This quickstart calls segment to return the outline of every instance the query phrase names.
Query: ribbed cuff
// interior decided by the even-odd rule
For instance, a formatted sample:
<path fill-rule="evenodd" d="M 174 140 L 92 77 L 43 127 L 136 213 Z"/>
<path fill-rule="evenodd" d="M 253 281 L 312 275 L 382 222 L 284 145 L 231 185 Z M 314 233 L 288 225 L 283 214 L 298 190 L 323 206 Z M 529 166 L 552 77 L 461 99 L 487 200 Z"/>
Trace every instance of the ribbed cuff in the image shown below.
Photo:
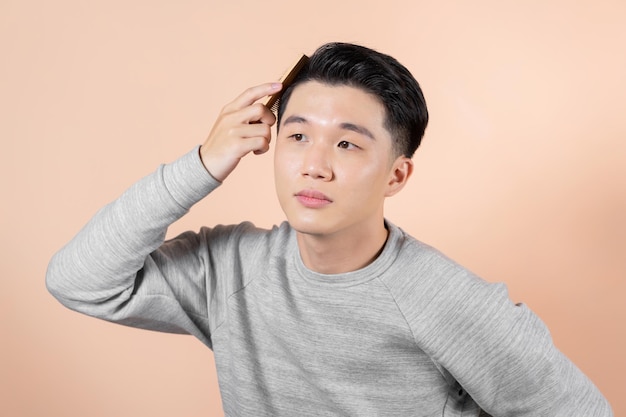
<path fill-rule="evenodd" d="M 194 149 L 171 163 L 163 166 L 163 180 L 171 196 L 184 208 L 189 209 L 196 203 L 206 196 L 212 191 L 222 184 L 217 180 L 207 171 L 200 158 L 199 149 L 198 145 Z"/>

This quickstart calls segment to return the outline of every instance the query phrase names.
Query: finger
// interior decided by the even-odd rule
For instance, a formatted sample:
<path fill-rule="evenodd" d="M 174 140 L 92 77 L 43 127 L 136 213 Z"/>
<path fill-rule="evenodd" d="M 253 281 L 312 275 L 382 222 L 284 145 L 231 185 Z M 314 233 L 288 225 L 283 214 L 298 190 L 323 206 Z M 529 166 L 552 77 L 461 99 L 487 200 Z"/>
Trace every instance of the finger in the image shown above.
<path fill-rule="evenodd" d="M 250 123 L 255 124 L 260 123 L 272 126 L 276 121 L 276 116 L 266 106 L 261 103 L 256 103 L 230 114 L 232 120 L 241 123 Z"/>
<path fill-rule="evenodd" d="M 231 130 L 231 134 L 233 137 L 244 138 L 242 139 L 257 137 L 265 137 L 268 141 L 271 136 L 271 126 L 261 123 L 255 123 L 251 124 L 243 124 L 232 129 Z"/>
<path fill-rule="evenodd" d="M 269 149 L 270 148 L 268 140 L 263 142 L 260 142 L 260 146 L 252 152 L 256 155 L 258 155 L 266 153 Z"/>
<path fill-rule="evenodd" d="M 252 151 L 258 155 L 268 151 L 271 140 L 271 127 L 265 124 L 257 123 L 259 124 L 251 124 L 243 126 L 237 129 L 233 133 L 240 138 L 238 145 L 239 151 L 242 155 Z"/>
<path fill-rule="evenodd" d="M 282 87 L 281 83 L 274 82 L 272 83 L 266 83 L 252 87 L 247 89 L 230 103 L 224 107 L 224 111 L 229 112 L 240 110 L 254 103 L 258 100 L 266 96 L 274 94 L 280 91 Z"/>
<path fill-rule="evenodd" d="M 257 154 L 266 152 L 269 148 L 269 138 L 266 136 L 250 136 L 243 138 L 238 142 L 237 146 L 238 152 L 242 157 L 251 152 Z"/>
<path fill-rule="evenodd" d="M 275 124 L 277 120 L 276 115 L 267 107 L 263 104 L 259 103 L 256 105 L 260 106 L 261 110 L 261 115 L 258 120 L 261 123 L 271 126 Z"/>

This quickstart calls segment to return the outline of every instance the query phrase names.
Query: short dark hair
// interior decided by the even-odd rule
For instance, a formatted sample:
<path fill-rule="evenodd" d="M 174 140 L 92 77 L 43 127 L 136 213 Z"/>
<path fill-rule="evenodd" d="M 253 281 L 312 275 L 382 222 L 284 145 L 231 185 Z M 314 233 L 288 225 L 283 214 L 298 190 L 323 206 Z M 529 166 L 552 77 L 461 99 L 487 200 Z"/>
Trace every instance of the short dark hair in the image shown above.
<path fill-rule="evenodd" d="M 392 57 L 363 46 L 347 43 L 334 42 L 323 45 L 317 49 L 299 73 L 293 83 L 283 92 L 278 109 L 278 126 L 292 92 L 297 85 L 309 81 L 315 81 L 330 85 L 345 85 L 362 89 L 378 98 L 385 108 L 386 114 L 385 127 L 390 133 L 394 142 L 393 148 L 397 155 L 403 155 L 411 158 L 420 144 L 428 122 L 428 113 L 426 103 L 420 86 L 408 69 Z"/>

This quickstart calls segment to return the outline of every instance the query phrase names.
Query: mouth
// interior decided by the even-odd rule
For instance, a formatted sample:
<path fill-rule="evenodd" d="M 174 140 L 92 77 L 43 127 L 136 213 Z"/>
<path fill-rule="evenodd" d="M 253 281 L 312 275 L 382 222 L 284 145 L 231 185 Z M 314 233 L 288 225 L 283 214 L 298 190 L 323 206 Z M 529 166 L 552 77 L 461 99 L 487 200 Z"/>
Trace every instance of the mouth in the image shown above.
<path fill-rule="evenodd" d="M 304 206 L 308 208 L 320 208 L 332 203 L 332 199 L 327 196 L 319 191 L 311 190 L 303 190 L 295 194 L 296 199 Z"/>

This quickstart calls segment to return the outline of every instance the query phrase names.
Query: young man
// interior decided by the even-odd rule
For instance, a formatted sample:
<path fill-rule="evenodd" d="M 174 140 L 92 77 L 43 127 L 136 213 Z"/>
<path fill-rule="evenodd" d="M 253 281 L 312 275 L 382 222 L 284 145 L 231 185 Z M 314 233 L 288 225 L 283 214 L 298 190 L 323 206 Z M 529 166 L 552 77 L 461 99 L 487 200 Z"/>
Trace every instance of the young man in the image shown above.
<path fill-rule="evenodd" d="M 231 416 L 478 416 L 484 411 L 493 416 L 611 416 L 611 408 L 596 388 L 553 344 L 545 326 L 527 307 L 511 303 L 504 285 L 484 282 L 434 249 L 412 238 L 383 217 L 383 201 L 401 190 L 412 173 L 412 156 L 422 137 L 429 117 L 420 88 L 407 69 L 390 57 L 354 44 L 326 44 L 316 51 L 293 85 L 284 91 L 279 111 L 275 152 L 275 178 L 278 197 L 288 221 L 267 231 L 246 223 L 202 229 L 164 242 L 167 227 L 223 182 L 246 154 L 267 152 L 275 116 L 257 100 L 282 89 L 275 83 L 250 88 L 223 109 L 204 145 L 136 183 L 118 199 L 101 210 L 71 242 L 52 258 L 46 279 L 50 291 L 68 307 L 96 317 L 135 327 L 194 335 L 214 351 L 225 415 Z"/>

